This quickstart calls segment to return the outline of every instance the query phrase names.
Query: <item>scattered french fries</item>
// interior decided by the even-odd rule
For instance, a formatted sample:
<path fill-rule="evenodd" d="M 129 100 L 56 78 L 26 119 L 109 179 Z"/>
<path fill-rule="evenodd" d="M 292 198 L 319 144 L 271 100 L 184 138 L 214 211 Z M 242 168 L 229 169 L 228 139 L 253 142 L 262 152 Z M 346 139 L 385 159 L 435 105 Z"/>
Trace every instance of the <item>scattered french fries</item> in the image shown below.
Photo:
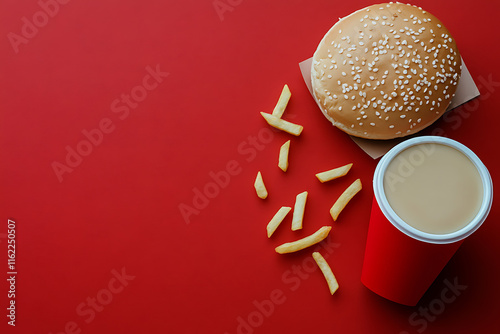
<path fill-rule="evenodd" d="M 339 285 L 331 269 L 331 268 L 322 255 L 318 252 L 313 252 L 313 254 L 312 255 L 318 266 L 322 272 L 327 282 L 331 294 L 332 296 L 339 287 Z"/>
<path fill-rule="evenodd" d="M 309 192 L 305 191 L 296 196 L 296 199 L 294 207 L 292 223 L 291 230 L 294 231 L 301 229 L 302 229 L 304 212 L 305 210 L 305 206 L 308 194 L 308 193 Z"/>
<path fill-rule="evenodd" d="M 289 122 L 273 115 L 263 112 L 261 112 L 261 114 L 267 122 L 269 125 L 293 135 L 298 136 L 300 135 L 303 129 L 303 126 Z"/>
<path fill-rule="evenodd" d="M 351 163 L 340 167 L 316 174 L 316 176 L 320 182 L 324 183 L 346 175 L 349 171 L 351 168 L 353 164 Z"/>
<path fill-rule="evenodd" d="M 322 241 L 327 237 L 332 227 L 330 226 L 323 226 L 317 231 L 311 235 L 293 242 L 285 243 L 275 248 L 275 251 L 280 254 L 295 252 L 304 249 Z"/>
<path fill-rule="evenodd" d="M 262 116 L 269 125 L 275 128 L 283 131 L 295 136 L 299 136 L 303 130 L 303 126 L 281 119 L 291 97 L 291 93 L 289 87 L 285 84 L 276 105 L 271 113 L 261 112 Z M 299 251 L 316 244 L 325 239 L 330 233 L 332 226 L 323 226 L 310 235 L 292 242 L 284 243 L 275 248 L 276 253 L 283 254 Z M 342 193 L 330 209 L 330 214 L 335 222 L 339 215 L 349 202 L 362 188 L 361 180 L 357 179 Z M 317 251 L 312 253 L 312 257 L 320 269 L 328 285 L 331 295 L 338 291 L 339 285 L 331 268 L 325 258 Z M 302 229 L 308 193 L 309 192 L 305 191 L 297 195 L 293 209 L 293 214 L 291 228 L 294 231 Z M 350 170 L 354 163 L 350 163 L 343 166 L 315 174 L 318 180 L 323 183 L 345 176 Z M 268 223 L 266 227 L 268 239 L 271 237 L 292 209 L 291 207 L 286 206 L 282 206 L 274 215 Z M 278 167 L 285 173 L 288 169 L 289 165 L 290 139 L 280 147 L 278 162 Z M 255 189 L 259 198 L 264 199 L 268 198 L 268 192 L 264 183 L 261 172 L 258 171 L 254 184 Z"/>
<path fill-rule="evenodd" d="M 256 192 L 258 197 L 262 199 L 266 199 L 268 195 L 268 193 L 262 178 L 261 172 L 259 171 L 255 180 L 254 185 Z"/>
<path fill-rule="evenodd" d="M 340 196 L 334 204 L 330 210 L 330 213 L 334 221 L 336 221 L 340 213 L 345 207 L 348 203 L 362 188 L 361 180 L 359 179 L 358 179 L 352 183 Z"/>
<path fill-rule="evenodd" d="M 280 148 L 278 165 L 280 169 L 284 171 L 285 172 L 287 171 L 289 163 L 288 162 L 288 158 L 290 146 L 290 140 L 289 140 L 283 144 Z"/>
<path fill-rule="evenodd" d="M 282 206 L 277 212 L 270 221 L 267 226 L 267 234 L 268 238 L 270 238 L 274 232 L 281 223 L 286 216 L 290 211 L 292 207 L 288 207 Z"/>
<path fill-rule="evenodd" d="M 271 115 L 281 118 L 285 110 L 289 100 L 291 96 L 291 93 L 289 89 L 288 85 L 285 84 L 282 91 L 278 101 Z"/>

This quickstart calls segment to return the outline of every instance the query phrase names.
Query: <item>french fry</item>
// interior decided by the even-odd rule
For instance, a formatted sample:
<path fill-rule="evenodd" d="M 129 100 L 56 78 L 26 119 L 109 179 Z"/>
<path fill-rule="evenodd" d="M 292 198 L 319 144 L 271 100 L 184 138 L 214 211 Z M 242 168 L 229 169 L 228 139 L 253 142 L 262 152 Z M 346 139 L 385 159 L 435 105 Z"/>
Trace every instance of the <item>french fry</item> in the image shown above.
<path fill-rule="evenodd" d="M 316 174 L 316 178 L 317 177 L 319 181 L 323 183 L 346 175 L 349 171 L 353 164 L 351 163 L 340 167 Z"/>
<path fill-rule="evenodd" d="M 332 227 L 330 226 L 323 226 L 317 231 L 311 235 L 293 242 L 285 243 L 275 248 L 275 251 L 280 254 L 283 254 L 298 251 L 313 245 L 325 239 L 328 235 Z"/>
<path fill-rule="evenodd" d="M 288 158 L 290 146 L 290 140 L 289 140 L 283 144 L 280 148 L 278 165 L 280 169 L 286 172 L 288 168 Z"/>
<path fill-rule="evenodd" d="M 312 255 L 315 261 L 322 272 L 327 282 L 331 294 L 332 296 L 339 287 L 339 285 L 331 269 L 331 268 L 322 255 L 318 252 L 313 252 L 313 254 Z"/>
<path fill-rule="evenodd" d="M 262 115 L 269 125 L 293 135 L 298 136 L 300 135 L 303 129 L 303 126 L 286 121 L 271 114 L 261 112 L 261 116 Z"/>
<path fill-rule="evenodd" d="M 258 197 L 262 199 L 266 199 L 268 195 L 268 193 L 262 178 L 261 172 L 259 171 L 255 180 L 254 185 L 256 192 Z"/>
<path fill-rule="evenodd" d="M 285 110 L 289 100 L 291 96 L 291 93 L 288 86 L 285 84 L 282 91 L 278 101 L 271 115 L 281 118 Z"/>
<path fill-rule="evenodd" d="M 286 216 L 290 211 L 292 207 L 288 207 L 282 206 L 277 212 L 270 221 L 267 226 L 267 235 L 269 239 Z"/>
<path fill-rule="evenodd" d="M 304 214 L 305 206 L 308 194 L 308 193 L 309 192 L 305 191 L 296 196 L 296 199 L 294 207 L 291 229 L 293 231 L 297 230 L 302 229 L 303 218 Z"/>
<path fill-rule="evenodd" d="M 345 207 L 348 203 L 362 188 L 361 180 L 359 179 L 358 179 L 352 183 L 340 196 L 334 204 L 330 210 L 330 213 L 334 221 L 336 221 L 340 213 Z"/>

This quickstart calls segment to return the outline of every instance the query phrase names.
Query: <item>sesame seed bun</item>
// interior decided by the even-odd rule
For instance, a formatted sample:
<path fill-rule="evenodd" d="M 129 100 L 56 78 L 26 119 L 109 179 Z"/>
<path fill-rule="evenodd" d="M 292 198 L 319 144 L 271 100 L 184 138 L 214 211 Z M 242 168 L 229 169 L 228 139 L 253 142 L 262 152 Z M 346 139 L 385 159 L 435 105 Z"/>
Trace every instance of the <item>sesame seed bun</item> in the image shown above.
<path fill-rule="evenodd" d="M 397 3 L 385 3 L 367 7 L 353 13 L 337 22 L 324 36 L 314 54 L 311 75 L 314 96 L 324 115 L 337 127 L 350 135 L 371 139 L 389 139 L 406 136 L 422 130 L 437 120 L 446 110 L 455 92 L 461 73 L 461 58 L 455 42 L 450 33 L 436 17 L 418 7 Z"/>

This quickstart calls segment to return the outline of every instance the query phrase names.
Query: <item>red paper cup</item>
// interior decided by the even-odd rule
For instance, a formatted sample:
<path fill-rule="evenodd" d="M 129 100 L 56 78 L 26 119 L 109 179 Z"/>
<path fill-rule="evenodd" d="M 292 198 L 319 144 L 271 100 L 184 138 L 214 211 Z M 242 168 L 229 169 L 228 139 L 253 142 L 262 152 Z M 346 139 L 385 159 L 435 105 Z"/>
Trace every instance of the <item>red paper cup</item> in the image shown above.
<path fill-rule="evenodd" d="M 469 149 L 456 141 L 444 137 L 428 136 L 423 136 L 407 140 L 399 144 L 389 151 L 379 162 L 375 170 L 373 182 L 374 196 L 363 265 L 361 280 L 366 287 L 385 298 L 398 303 L 411 306 L 416 305 L 420 299 L 461 244 L 463 240 L 479 228 L 486 218 L 491 208 L 493 195 L 493 187 L 491 178 L 487 169 L 477 156 Z M 476 167 L 481 177 L 483 189 L 483 201 L 476 216 L 466 226 L 455 232 L 446 234 L 433 234 L 421 231 L 404 222 L 390 206 L 385 194 L 383 181 L 386 169 L 391 161 L 402 151 L 414 145 L 430 143 L 447 145 L 465 154 Z"/>

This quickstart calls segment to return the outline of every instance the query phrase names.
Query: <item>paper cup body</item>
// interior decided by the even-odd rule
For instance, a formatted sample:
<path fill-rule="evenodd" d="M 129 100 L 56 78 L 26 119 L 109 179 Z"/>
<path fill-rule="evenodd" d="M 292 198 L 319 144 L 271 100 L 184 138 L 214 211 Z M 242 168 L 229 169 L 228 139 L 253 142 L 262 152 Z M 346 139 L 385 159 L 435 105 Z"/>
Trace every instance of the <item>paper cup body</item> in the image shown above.
<path fill-rule="evenodd" d="M 481 226 L 488 214 L 492 205 L 493 191 L 492 181 L 488 170 L 480 160 L 470 149 L 455 141 L 444 137 L 428 136 L 423 136 L 407 140 L 399 144 L 389 151 L 379 162 L 375 171 L 373 180 L 374 196 L 369 226 L 361 279 L 362 283 L 368 288 L 379 295 L 397 303 L 412 306 L 416 305 L 420 299 L 464 240 Z M 415 145 L 432 143 L 447 145 L 463 153 L 476 166 L 481 178 L 483 190 L 483 201 L 475 217 L 464 227 L 454 232 L 446 234 L 434 234 L 423 232 L 405 223 L 390 206 L 384 191 L 384 176 L 388 165 L 399 153 L 408 148 Z"/>

